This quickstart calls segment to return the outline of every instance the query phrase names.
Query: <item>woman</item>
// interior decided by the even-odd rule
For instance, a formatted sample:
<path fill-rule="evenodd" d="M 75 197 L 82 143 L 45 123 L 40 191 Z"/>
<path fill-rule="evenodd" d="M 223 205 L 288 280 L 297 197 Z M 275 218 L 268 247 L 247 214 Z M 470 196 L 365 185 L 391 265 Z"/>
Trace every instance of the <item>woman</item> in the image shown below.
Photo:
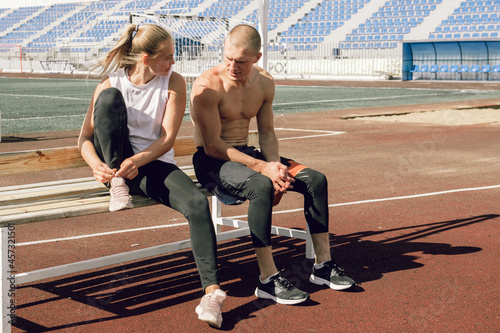
<path fill-rule="evenodd" d="M 193 251 L 205 294 L 196 310 L 201 320 L 218 327 L 222 321 L 221 307 L 226 294 L 219 288 L 216 269 L 216 245 L 214 229 L 207 200 L 188 176 L 175 165 L 173 145 L 184 115 L 186 100 L 186 86 L 183 77 L 171 69 L 174 64 L 174 42 L 170 34 L 159 25 L 129 25 L 115 46 L 91 71 L 100 68 L 101 75 L 105 77 L 96 88 L 82 126 L 78 142 L 82 156 L 92 169 L 95 179 L 111 188 L 110 212 L 132 207 L 129 191 L 150 197 L 180 212 L 188 219 Z"/>

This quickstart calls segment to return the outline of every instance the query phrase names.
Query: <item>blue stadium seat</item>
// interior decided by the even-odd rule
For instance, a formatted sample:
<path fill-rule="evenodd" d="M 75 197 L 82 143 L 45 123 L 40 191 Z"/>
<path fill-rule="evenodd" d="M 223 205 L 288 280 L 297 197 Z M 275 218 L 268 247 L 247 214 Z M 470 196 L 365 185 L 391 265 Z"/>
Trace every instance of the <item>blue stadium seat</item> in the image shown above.
<path fill-rule="evenodd" d="M 476 73 L 480 71 L 480 66 L 478 65 L 472 65 L 470 69 L 470 72 Z"/>
<path fill-rule="evenodd" d="M 491 73 L 496 73 L 496 74 L 500 73 L 500 65 L 494 65 L 492 68 Z"/>
<path fill-rule="evenodd" d="M 463 73 L 468 72 L 469 70 L 469 65 L 461 65 L 458 71 L 458 72 Z"/>
<path fill-rule="evenodd" d="M 484 65 L 482 66 L 480 71 L 483 73 L 489 73 L 491 70 L 491 66 L 489 65 Z"/>
<path fill-rule="evenodd" d="M 451 65 L 450 70 L 451 73 L 458 73 L 459 69 L 459 66 L 457 65 Z"/>
<path fill-rule="evenodd" d="M 428 72 L 429 70 L 429 66 L 427 65 L 422 65 L 419 71 L 422 72 Z"/>
<path fill-rule="evenodd" d="M 489 74 L 491 70 L 491 66 L 487 64 L 488 65 L 483 65 L 480 70 L 481 74 L 482 72 L 483 78 L 483 79 L 487 79 L 488 78 L 488 74 Z"/>

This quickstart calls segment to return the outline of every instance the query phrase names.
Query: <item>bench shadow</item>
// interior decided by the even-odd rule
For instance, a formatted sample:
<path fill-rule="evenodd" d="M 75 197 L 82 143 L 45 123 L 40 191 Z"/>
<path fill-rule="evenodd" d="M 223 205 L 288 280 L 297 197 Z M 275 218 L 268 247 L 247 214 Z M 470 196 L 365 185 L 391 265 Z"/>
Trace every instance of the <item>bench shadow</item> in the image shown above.
<path fill-rule="evenodd" d="M 95 270 L 62 278 L 55 278 L 45 282 L 20 286 L 17 289 L 36 288 L 55 296 L 46 299 L 17 305 L 18 310 L 67 299 L 100 309 L 113 315 L 89 320 L 83 320 L 75 313 L 75 322 L 63 326 L 45 327 L 18 316 L 14 326 L 25 331 L 45 332 L 77 327 L 97 322 L 111 321 L 119 318 L 136 316 L 202 298 L 201 286 L 191 250 L 184 250 L 173 253 L 103 269 Z M 462 219 L 376 231 L 366 231 L 343 235 L 331 235 L 333 253 L 336 259 L 346 270 L 346 274 L 360 283 L 380 279 L 387 273 L 418 268 L 424 265 L 416 261 L 415 252 L 434 255 L 460 255 L 478 252 L 482 248 L 441 243 L 420 242 L 416 240 L 427 236 L 499 218 L 500 215 L 491 214 Z M 257 283 L 258 271 L 250 236 L 218 243 L 220 280 L 229 297 L 252 297 Z M 273 239 L 274 256 L 277 267 L 284 268 L 282 274 L 298 287 L 312 294 L 325 288 L 310 284 L 308 280 L 314 260 L 305 259 L 305 241 L 275 235 Z M 256 317 L 254 313 L 275 303 L 254 298 L 253 300 L 223 313 L 224 319 L 222 330 L 231 330 L 242 320 Z M 319 303 L 309 300 L 297 306 L 314 306 Z M 381 240 L 369 240 L 368 238 L 381 235 L 389 236 Z M 347 292 L 362 292 L 363 288 L 358 285 Z"/>

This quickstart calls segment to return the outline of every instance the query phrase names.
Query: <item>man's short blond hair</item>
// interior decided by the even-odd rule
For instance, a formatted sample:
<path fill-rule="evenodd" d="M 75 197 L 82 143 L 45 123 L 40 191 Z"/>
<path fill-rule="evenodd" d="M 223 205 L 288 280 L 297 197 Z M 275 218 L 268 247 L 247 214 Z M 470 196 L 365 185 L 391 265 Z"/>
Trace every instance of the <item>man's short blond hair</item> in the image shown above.
<path fill-rule="evenodd" d="M 225 42 L 237 47 L 249 48 L 251 50 L 255 53 L 259 52 L 261 48 L 261 38 L 259 32 L 253 27 L 249 25 L 242 24 L 235 27 L 231 30 L 226 38 Z"/>

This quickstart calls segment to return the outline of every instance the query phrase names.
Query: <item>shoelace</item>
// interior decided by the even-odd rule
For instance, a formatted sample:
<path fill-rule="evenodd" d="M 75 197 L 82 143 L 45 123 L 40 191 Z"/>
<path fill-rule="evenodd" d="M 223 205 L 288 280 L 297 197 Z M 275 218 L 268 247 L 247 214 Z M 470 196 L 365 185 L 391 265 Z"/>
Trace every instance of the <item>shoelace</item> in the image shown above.
<path fill-rule="evenodd" d="M 334 274 L 338 276 L 343 276 L 345 275 L 344 271 L 345 272 L 343 268 L 337 265 L 337 264 L 333 262 L 324 263 L 326 264 L 324 265 L 332 269 L 331 270 L 331 274 Z"/>
<path fill-rule="evenodd" d="M 280 276 L 276 278 L 276 280 L 279 286 L 286 290 L 290 290 L 294 288 L 294 286 L 286 279 Z"/>
<path fill-rule="evenodd" d="M 123 186 L 116 186 L 111 188 L 110 193 L 114 198 L 122 197 L 124 196 L 128 196 L 128 192 L 126 187 L 122 185 Z"/>
<path fill-rule="evenodd" d="M 210 295 L 207 300 L 206 305 L 207 308 L 211 308 L 217 310 L 217 311 L 221 311 L 222 304 L 215 299 L 217 298 L 213 296 L 215 295 Z"/>

